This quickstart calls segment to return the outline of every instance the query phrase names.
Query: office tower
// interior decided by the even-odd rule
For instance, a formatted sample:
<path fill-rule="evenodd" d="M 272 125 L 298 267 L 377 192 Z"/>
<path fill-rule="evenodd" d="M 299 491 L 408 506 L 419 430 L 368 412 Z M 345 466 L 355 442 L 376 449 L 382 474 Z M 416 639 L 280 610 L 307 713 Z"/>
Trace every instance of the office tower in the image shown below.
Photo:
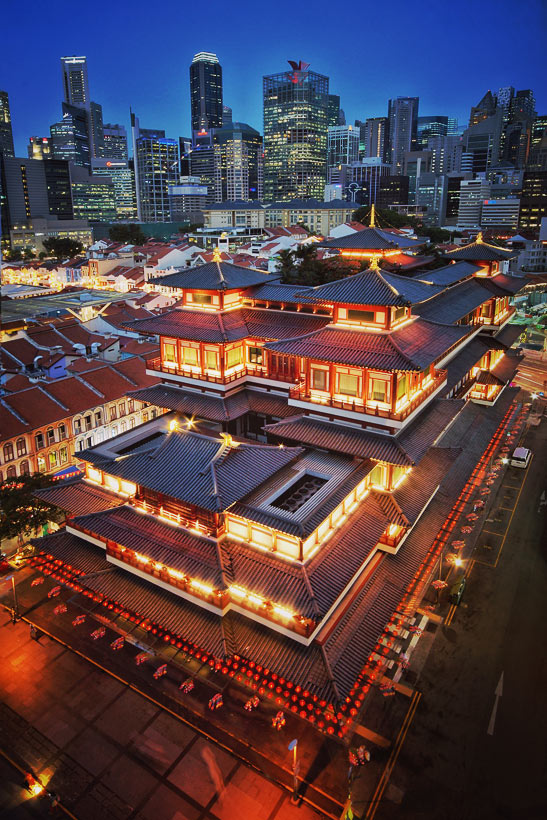
<path fill-rule="evenodd" d="M 433 173 L 443 174 L 455 172 L 460 172 L 462 168 L 463 148 L 462 137 L 451 134 L 450 136 L 438 136 L 429 138 L 427 149 L 432 154 L 430 171 Z M 469 156 L 472 161 L 472 155 Z"/>
<path fill-rule="evenodd" d="M 124 125 L 107 123 L 103 125 L 103 147 L 104 157 L 114 160 L 127 161 L 128 155 L 127 133 Z"/>
<path fill-rule="evenodd" d="M 537 116 L 533 124 L 531 133 L 530 148 L 526 170 L 547 171 L 547 115 Z"/>
<path fill-rule="evenodd" d="M 431 172 L 432 151 L 422 150 L 419 151 L 409 151 L 404 153 L 403 170 L 403 174 L 409 178 L 408 199 L 408 204 L 412 205 L 416 204 L 416 195 L 418 182 L 422 174 Z"/>
<path fill-rule="evenodd" d="M 509 110 L 515 91 L 514 87 L 508 86 L 499 89 L 495 96 L 497 107 L 503 108 L 505 110 Z"/>
<path fill-rule="evenodd" d="M 531 119 L 533 120 L 536 116 L 535 104 L 536 104 L 535 98 L 531 89 L 516 91 L 511 101 L 510 109 L 511 119 L 514 120 L 519 120 L 523 118 Z"/>
<path fill-rule="evenodd" d="M 104 156 L 104 134 L 102 108 L 100 104 L 92 101 L 90 104 L 89 115 L 89 124 L 88 128 L 90 135 L 90 144 L 92 148 L 92 157 L 100 157 Z"/>
<path fill-rule="evenodd" d="M 63 159 L 84 167 L 89 167 L 91 157 L 88 126 L 89 121 L 87 109 L 63 103 L 63 116 L 62 120 L 50 126 L 51 140 L 51 154 L 54 159 Z"/>
<path fill-rule="evenodd" d="M 181 176 L 190 176 L 190 156 L 192 149 L 192 139 L 185 137 L 179 137 L 179 154 L 180 172 Z"/>
<path fill-rule="evenodd" d="M 460 198 L 458 212 L 458 227 L 464 229 L 479 228 L 481 224 L 482 208 L 483 201 L 490 199 L 491 189 L 491 183 L 481 178 L 472 179 L 462 180 L 460 186 Z"/>
<path fill-rule="evenodd" d="M 232 108 L 226 105 L 223 105 L 222 114 L 222 127 L 227 126 L 232 123 L 233 115 Z"/>
<path fill-rule="evenodd" d="M 528 170 L 524 172 L 522 191 L 520 201 L 519 228 L 538 232 L 543 218 L 547 217 L 547 169 L 542 171 Z"/>
<path fill-rule="evenodd" d="M 207 188 L 206 205 L 222 202 L 222 167 L 221 146 L 213 141 L 214 132 L 203 129 L 194 133 L 192 150 L 189 156 L 189 164 L 190 176 L 200 178 L 200 184 Z"/>
<path fill-rule="evenodd" d="M 462 179 L 471 178 L 471 174 L 467 175 L 452 173 L 446 174 L 447 181 L 444 216 L 441 224 L 453 226 L 457 226 L 458 218 L 461 188 Z"/>
<path fill-rule="evenodd" d="M 212 131 L 212 142 L 220 147 L 220 155 L 222 184 L 221 201 L 252 200 L 262 199 L 263 193 L 263 140 L 259 132 L 247 124 L 238 122 L 232 122 L 226 126 Z"/>
<path fill-rule="evenodd" d="M 476 125 L 480 122 L 494 115 L 496 111 L 496 100 L 490 91 L 487 91 L 486 93 L 476 106 L 471 107 L 469 122 L 469 127 Z"/>
<path fill-rule="evenodd" d="M 15 157 L 14 147 L 11 116 L 8 93 L 5 91 L 0 91 L 0 155 L 7 157 Z"/>
<path fill-rule="evenodd" d="M 206 207 L 207 203 L 208 189 L 206 185 L 201 184 L 201 178 L 187 175 L 181 175 L 178 185 L 169 186 L 169 194 L 171 213 L 171 221 L 175 222 L 186 221 L 194 222 L 196 217 L 201 217 L 201 211 Z"/>
<path fill-rule="evenodd" d="M 460 131 L 457 118 L 452 117 L 448 117 L 448 121 L 447 136 L 452 136 L 461 135 L 461 131 Z"/>
<path fill-rule="evenodd" d="M 27 147 L 28 157 L 32 159 L 42 160 L 51 158 L 51 139 L 47 137 L 38 137 L 34 136 L 29 138 L 29 144 Z"/>
<path fill-rule="evenodd" d="M 471 153 L 473 157 L 472 168 L 473 173 L 485 173 L 498 164 L 500 155 L 504 121 L 504 109 L 498 109 L 490 116 L 478 119 L 476 123 L 466 129 L 462 136 L 463 150 L 467 153 Z"/>
<path fill-rule="evenodd" d="M 328 94 L 328 112 L 327 116 L 328 120 L 328 126 L 332 127 L 341 125 L 345 125 L 345 116 L 340 107 L 340 95 Z"/>
<path fill-rule="evenodd" d="M 90 174 L 87 169 L 72 165 L 71 172 L 71 182 L 74 219 L 86 219 L 90 222 L 112 222 L 116 220 L 116 210 L 114 186 L 111 177 L 97 176 Z"/>
<path fill-rule="evenodd" d="M 92 160 L 91 166 L 93 177 L 107 177 L 112 181 L 114 192 L 114 201 L 117 221 L 133 221 L 137 219 L 137 208 L 134 171 L 127 160 L 99 158 Z"/>
<path fill-rule="evenodd" d="M 49 212 L 49 214 L 61 220 L 71 220 L 74 218 L 73 209 L 71 183 L 70 170 L 70 165 L 68 161 L 60 159 L 44 158 L 43 163 L 46 184 Z"/>
<path fill-rule="evenodd" d="M 190 86 L 192 131 L 198 131 L 203 129 L 218 128 L 223 125 L 223 102 L 222 69 L 217 56 L 213 53 L 201 52 L 195 55 L 190 66 Z"/>
<path fill-rule="evenodd" d="M 87 61 L 85 56 L 68 56 L 66 57 L 61 57 L 61 64 L 63 83 L 64 97 L 64 101 L 69 104 L 88 108 L 91 101 L 89 91 L 87 68 Z"/>
<path fill-rule="evenodd" d="M 387 155 L 389 140 L 389 119 L 386 117 L 379 117 L 375 118 L 368 118 L 360 127 L 360 149 L 362 152 L 362 156 L 367 158 L 378 157 L 385 163 L 388 159 Z"/>
<path fill-rule="evenodd" d="M 309 71 L 307 63 L 289 61 L 292 70 L 263 77 L 264 123 L 264 194 L 266 201 L 285 200 L 296 198 L 323 198 L 326 174 L 328 100 L 329 82 L 328 77 Z"/>
<path fill-rule="evenodd" d="M 519 210 L 520 202 L 518 197 L 508 197 L 500 199 L 493 198 L 484 201 L 482 205 L 481 222 L 481 227 L 485 230 L 492 230 L 497 229 L 517 231 L 519 220 Z"/>
<path fill-rule="evenodd" d="M 383 176 L 380 180 L 376 201 L 376 205 L 380 208 L 388 208 L 394 206 L 406 206 L 408 202 L 409 181 L 407 176 L 402 175 L 392 176 Z"/>
<path fill-rule="evenodd" d="M 378 157 L 370 157 L 349 164 L 345 164 L 331 169 L 331 184 L 340 186 L 341 198 L 362 205 L 370 205 L 377 202 L 378 193 L 382 177 L 390 176 L 391 168 L 389 164 L 385 163 Z"/>
<path fill-rule="evenodd" d="M 3 219 L 3 229 L 23 223 L 27 224 L 34 218 L 47 218 L 49 214 L 49 207 L 46 181 L 43 161 L 22 158 L 2 156 L 2 172 L 1 187 L 5 197 Z"/>
<path fill-rule="evenodd" d="M 390 160 L 393 175 L 402 174 L 404 162 L 404 153 L 413 149 L 416 144 L 419 97 L 398 97 L 388 102 L 389 133 L 391 152 Z"/>
<path fill-rule="evenodd" d="M 446 136 L 448 133 L 448 116 L 437 115 L 435 116 L 420 116 L 417 120 L 417 146 L 418 150 L 428 148 L 428 139 L 438 136 Z"/>
<path fill-rule="evenodd" d="M 142 222 L 170 222 L 169 186 L 177 183 L 179 175 L 179 158 L 178 141 L 166 138 L 164 130 L 140 129 L 138 117 L 131 113 L 131 122 L 138 219 Z"/>
<path fill-rule="evenodd" d="M 341 125 L 339 126 L 329 126 L 327 133 L 327 161 L 329 180 L 330 183 L 330 170 L 344 164 L 347 165 L 358 161 L 359 155 L 359 144 L 360 136 L 359 129 L 350 125 Z"/>
<path fill-rule="evenodd" d="M 415 203 L 418 209 L 423 212 L 423 223 L 432 226 L 438 226 L 443 224 L 446 205 L 446 197 L 448 177 L 444 175 L 435 174 L 430 172 L 422 172 L 417 180 L 415 195 Z M 410 193 L 409 195 L 409 205 L 410 203 Z"/>

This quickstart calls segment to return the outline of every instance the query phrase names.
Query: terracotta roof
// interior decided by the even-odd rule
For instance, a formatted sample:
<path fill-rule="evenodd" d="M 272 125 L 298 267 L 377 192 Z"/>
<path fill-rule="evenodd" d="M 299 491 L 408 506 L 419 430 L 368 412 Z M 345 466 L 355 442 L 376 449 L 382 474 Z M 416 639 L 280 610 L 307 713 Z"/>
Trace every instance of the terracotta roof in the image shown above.
<path fill-rule="evenodd" d="M 22 374 L 17 374 L 8 378 L 2 385 L 4 390 L 10 393 L 16 392 L 33 386 L 34 383 L 26 376 Z"/>
<path fill-rule="evenodd" d="M 442 357 L 444 353 L 470 333 L 469 328 L 444 325 L 418 318 L 401 328 L 388 333 L 378 333 L 355 330 L 343 330 L 329 326 L 299 339 L 266 343 L 266 349 L 289 355 L 320 360 L 345 365 L 375 368 L 387 371 L 420 371 Z"/>
<path fill-rule="evenodd" d="M 37 355 L 44 356 L 44 351 L 35 346 L 25 338 L 20 338 L 9 340 L 2 343 L 3 352 L 17 362 L 24 365 L 31 365 Z"/>
<path fill-rule="evenodd" d="M 98 393 L 78 377 L 74 376 L 68 377 L 42 383 L 42 390 L 68 408 L 70 415 L 84 411 L 102 403 L 103 399 L 102 393 Z"/>
<path fill-rule="evenodd" d="M 392 250 L 398 248 L 412 248 L 420 246 L 424 244 L 424 240 L 410 238 L 406 235 L 385 230 L 374 227 L 368 227 L 363 230 L 359 231 L 337 238 L 325 241 L 320 243 L 322 247 L 335 249 L 376 250 Z"/>
<path fill-rule="evenodd" d="M 325 304 L 336 303 L 362 305 L 375 305 L 402 306 L 425 301 L 439 293 L 440 287 L 433 285 L 425 284 L 416 280 L 375 268 L 371 268 L 351 276 L 312 288 L 303 289 L 297 296 L 304 296 L 307 301 Z"/>
<path fill-rule="evenodd" d="M 32 494 L 50 505 L 58 507 L 71 515 L 78 513 L 80 515 L 102 511 L 124 504 L 124 499 L 100 487 L 94 486 L 79 479 L 75 481 L 61 481 L 55 486 L 36 491 Z"/>
<path fill-rule="evenodd" d="M 9 412 L 3 415 L 1 432 L 2 440 L 8 439 L 15 435 L 42 427 L 53 422 L 64 420 L 72 415 L 70 408 L 59 403 L 39 386 L 35 386 L 15 393 L 3 396 L 1 400 L 2 404 Z"/>
<path fill-rule="evenodd" d="M 146 365 L 145 360 L 137 356 L 132 356 L 109 365 L 110 369 L 115 371 L 131 382 L 131 384 L 137 387 L 148 387 L 158 383 L 159 379 L 155 376 L 151 376 L 146 373 Z"/>

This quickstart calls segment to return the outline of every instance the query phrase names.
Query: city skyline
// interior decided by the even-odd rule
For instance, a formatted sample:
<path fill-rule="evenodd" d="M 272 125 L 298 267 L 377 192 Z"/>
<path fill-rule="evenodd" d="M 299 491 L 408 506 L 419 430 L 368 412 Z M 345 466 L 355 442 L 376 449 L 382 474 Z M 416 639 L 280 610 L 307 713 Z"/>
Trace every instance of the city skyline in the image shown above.
<path fill-rule="evenodd" d="M 418 26 L 397 16 L 402 4 L 393 2 L 392 39 L 416 43 L 441 39 L 454 54 L 454 79 L 431 71 L 431 53 L 422 47 L 391 52 L 389 61 L 381 60 L 381 69 L 370 71 L 370 53 L 363 68 L 367 47 L 350 49 L 345 41 L 339 46 L 332 42 L 332 29 L 324 24 L 321 14 L 310 20 L 304 11 L 290 7 L 293 31 L 306 31 L 306 38 L 288 33 L 281 44 L 249 41 L 247 14 L 251 4 L 243 4 L 231 30 L 234 34 L 227 41 L 224 16 L 211 20 L 204 35 L 192 24 L 193 10 L 185 12 L 187 36 L 182 31 L 176 48 L 168 46 L 156 53 L 153 65 L 135 58 L 134 37 L 140 29 L 139 14 L 129 19 L 119 9 L 108 9 L 109 26 L 105 36 L 98 40 L 94 31 L 89 33 L 71 7 L 68 35 L 45 20 L 26 16 L 27 43 L 37 45 L 47 36 L 48 49 L 29 47 L 25 59 L 26 73 L 20 73 L 18 42 L 7 43 L 1 85 L 10 95 L 16 155 L 25 156 L 29 135 L 48 135 L 49 125 L 58 120 L 63 96 L 59 58 L 72 54 L 85 55 L 88 60 L 90 95 L 103 105 L 105 121 L 129 124 L 129 106 L 140 111 L 141 120 L 149 127 L 162 128 L 173 138 L 190 134 L 190 104 L 188 68 L 196 51 L 209 50 L 217 54 L 224 70 L 224 101 L 233 108 L 235 120 L 246 122 L 262 132 L 262 76 L 284 70 L 288 59 L 306 60 L 314 71 L 329 76 L 332 93 L 339 94 L 348 121 L 386 115 L 388 99 L 398 96 L 420 96 L 420 115 L 442 114 L 457 117 L 461 125 L 466 123 L 471 105 L 475 105 L 489 87 L 493 92 L 505 85 L 534 89 L 539 114 L 547 107 L 547 89 L 539 83 L 547 65 L 541 44 L 546 14 L 537 0 L 524 0 L 527 13 L 513 23 L 512 35 L 518 38 L 524 58 L 514 65 L 474 61 L 467 66 L 457 59 L 457 46 L 464 32 L 441 15 Z M 466 8 L 473 9 L 473 35 L 486 26 L 494 10 L 500 15 L 500 3 L 489 1 L 476 8 L 466 1 L 460 9 L 464 20 Z M 21 10 L 12 3 L 5 16 L 16 31 L 22 21 Z M 371 9 L 367 11 L 367 22 L 370 27 L 382 23 L 381 12 Z M 276 6 L 280 20 L 289 11 L 289 4 L 281 2 Z M 99 15 L 106 3 L 95 4 Z M 117 41 L 110 39 L 115 31 L 121 33 Z M 34 87 L 32 77 L 42 78 Z M 508 1 L 501 6 L 510 9 Z"/>

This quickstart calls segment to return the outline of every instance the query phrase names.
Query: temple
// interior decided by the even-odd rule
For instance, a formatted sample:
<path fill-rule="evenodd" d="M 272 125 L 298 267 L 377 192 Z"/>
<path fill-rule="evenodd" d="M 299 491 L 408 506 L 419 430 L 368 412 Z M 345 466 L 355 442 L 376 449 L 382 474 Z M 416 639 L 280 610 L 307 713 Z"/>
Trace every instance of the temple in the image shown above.
<path fill-rule="evenodd" d="M 447 254 L 445 267 L 404 276 L 379 268 L 379 258 L 391 249 L 412 248 L 411 240 L 372 227 L 335 242 L 371 258 L 369 269 L 314 288 L 279 283 L 275 276 L 219 261 L 165 276 L 153 284 L 181 300 L 179 309 L 129 324 L 132 330 L 160 340 L 160 356 L 147 362 L 147 372 L 162 383 L 132 392 L 133 397 L 164 408 L 164 415 L 82 453 L 87 475 L 75 501 L 70 499 L 70 487 L 48 490 L 48 500 L 68 510 L 66 530 L 38 541 L 46 560 L 61 560 L 89 575 L 89 590 L 166 627 L 180 640 L 226 662 L 237 655 L 306 690 L 309 696 L 334 705 L 345 700 L 402 592 L 380 576 L 382 555 L 404 556 L 407 539 L 436 492 L 454 452 L 434 446 L 469 401 L 493 406 L 513 374 L 506 352 L 515 339 L 510 299 L 526 282 L 505 272 L 507 252 L 479 241 Z M 82 513 L 82 486 L 94 497 Z"/>

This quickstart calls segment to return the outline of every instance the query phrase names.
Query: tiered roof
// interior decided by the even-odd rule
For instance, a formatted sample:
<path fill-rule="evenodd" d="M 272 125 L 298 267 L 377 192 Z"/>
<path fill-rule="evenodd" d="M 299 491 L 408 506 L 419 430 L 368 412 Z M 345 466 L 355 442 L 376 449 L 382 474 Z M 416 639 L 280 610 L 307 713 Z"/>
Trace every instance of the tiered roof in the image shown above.
<path fill-rule="evenodd" d="M 431 298 L 442 290 L 439 286 L 429 284 L 396 274 L 387 272 L 374 265 L 369 269 L 345 278 L 312 288 L 305 289 L 295 295 L 304 297 L 306 301 L 327 304 L 337 303 L 344 304 L 389 306 L 404 306 L 425 301 Z"/>
<path fill-rule="evenodd" d="M 151 284 L 158 286 L 166 286 L 181 289 L 210 290 L 215 291 L 238 290 L 271 281 L 275 277 L 256 270 L 228 263 L 213 261 L 197 267 L 181 271 L 161 277 L 156 277 L 149 280 Z"/>
<path fill-rule="evenodd" d="M 517 255 L 518 251 L 504 249 L 496 245 L 484 242 L 482 238 L 482 233 L 479 233 L 475 241 L 454 250 L 445 252 L 445 256 L 450 259 L 458 260 L 483 261 L 504 261 Z"/>
<path fill-rule="evenodd" d="M 422 246 L 428 240 L 411 238 L 404 234 L 374 227 L 368 227 L 362 230 L 337 238 L 321 242 L 319 247 L 346 250 L 360 250 L 383 251 L 416 248 Z"/>
<path fill-rule="evenodd" d="M 380 333 L 357 330 L 342 330 L 335 327 L 327 326 L 304 337 L 283 341 L 266 343 L 266 349 L 283 354 L 327 361 L 338 364 L 395 371 L 420 371 L 441 358 L 446 352 L 470 333 L 470 328 L 436 323 L 416 318 L 401 328 L 387 333 Z"/>

